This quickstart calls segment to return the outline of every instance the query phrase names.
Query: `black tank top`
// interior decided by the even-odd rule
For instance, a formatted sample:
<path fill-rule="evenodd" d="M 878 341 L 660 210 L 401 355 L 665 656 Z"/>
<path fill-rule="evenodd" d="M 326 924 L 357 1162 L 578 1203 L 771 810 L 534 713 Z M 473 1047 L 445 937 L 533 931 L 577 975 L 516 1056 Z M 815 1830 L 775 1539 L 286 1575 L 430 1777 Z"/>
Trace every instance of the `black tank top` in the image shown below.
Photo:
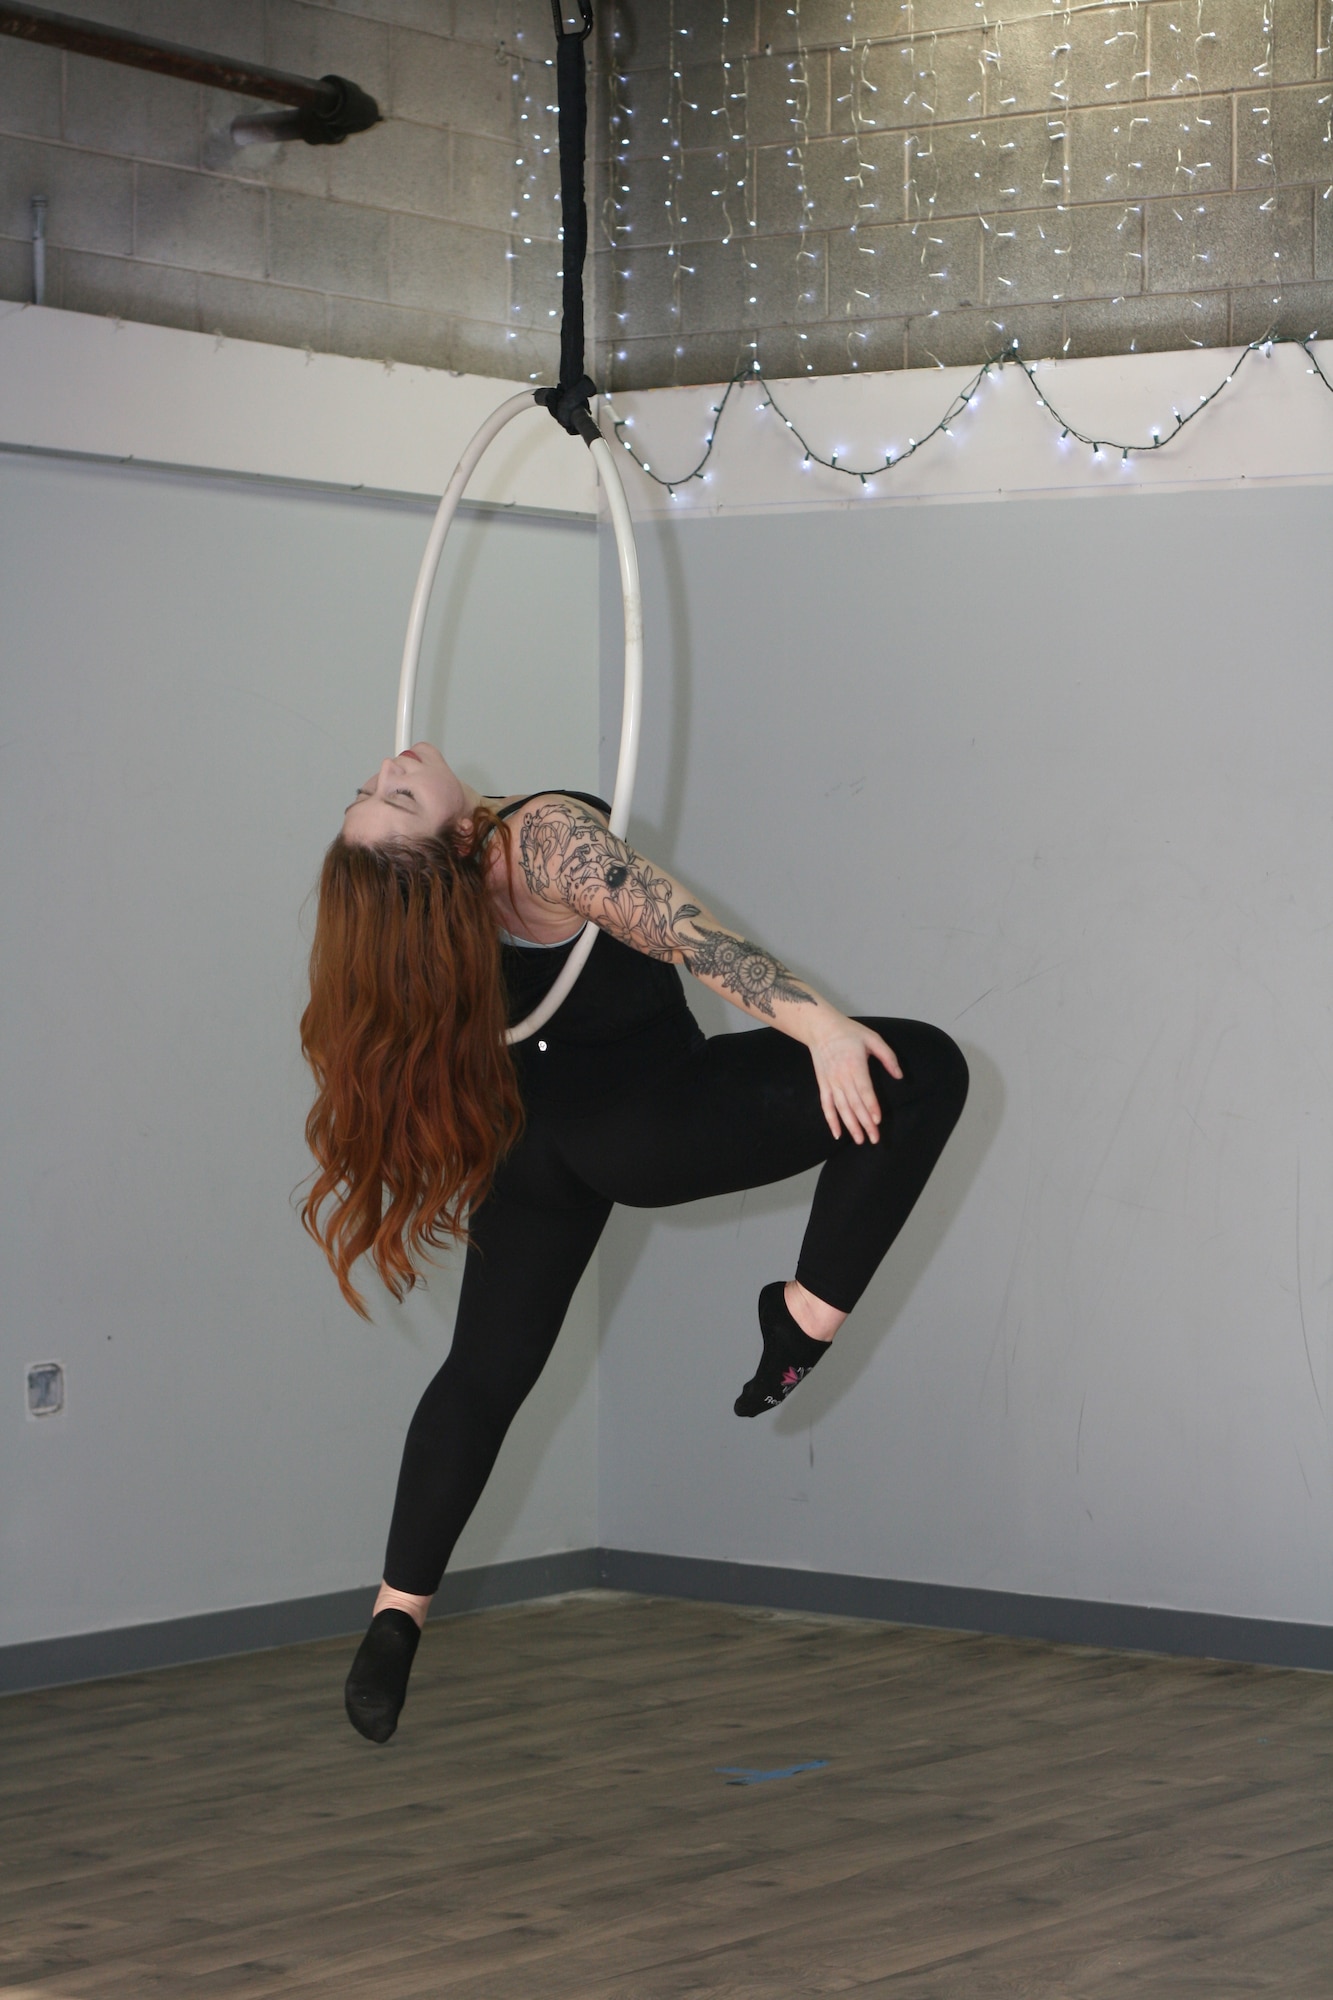
<path fill-rule="evenodd" d="M 574 1049 L 614 1043 L 681 1019 L 693 1027 L 677 967 L 648 958 L 600 930 L 588 959 L 570 994 L 537 1035 L 543 1041 Z M 556 946 L 502 942 L 502 966 L 510 1025 L 526 1017 L 551 990 L 580 932 Z M 565 790 L 557 795 L 575 799 L 609 815 L 609 805 L 594 795 Z M 497 816 L 506 818 L 540 793 L 533 793 L 506 806 Z"/>

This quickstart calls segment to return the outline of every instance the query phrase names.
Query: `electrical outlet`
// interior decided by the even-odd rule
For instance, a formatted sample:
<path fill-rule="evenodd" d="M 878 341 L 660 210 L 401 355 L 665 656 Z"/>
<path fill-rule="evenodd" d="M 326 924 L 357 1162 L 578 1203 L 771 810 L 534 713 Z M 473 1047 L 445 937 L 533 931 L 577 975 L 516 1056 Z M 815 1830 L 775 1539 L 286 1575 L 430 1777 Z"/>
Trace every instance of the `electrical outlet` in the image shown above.
<path fill-rule="evenodd" d="M 26 1414 L 31 1419 L 47 1417 L 63 1412 L 65 1405 L 65 1372 L 62 1364 L 55 1362 L 45 1362 L 31 1365 L 27 1368 Z"/>

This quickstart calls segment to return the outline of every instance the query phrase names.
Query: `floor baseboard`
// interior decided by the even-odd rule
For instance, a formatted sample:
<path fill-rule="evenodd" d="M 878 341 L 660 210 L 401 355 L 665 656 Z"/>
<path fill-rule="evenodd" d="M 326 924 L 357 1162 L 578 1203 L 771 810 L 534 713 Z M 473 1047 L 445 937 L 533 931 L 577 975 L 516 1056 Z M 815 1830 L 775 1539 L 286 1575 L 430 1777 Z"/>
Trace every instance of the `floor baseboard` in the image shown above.
<path fill-rule="evenodd" d="M 432 1608 L 432 1616 L 449 1616 L 591 1588 L 1031 1639 L 1044 1642 L 1333 1672 L 1333 1627 L 1109 1602 L 1050 1597 L 602 1548 L 589 1548 L 447 1574 Z M 374 1596 L 372 1587 L 0 1647 L 0 1694 L 73 1684 L 359 1632 L 368 1620 Z"/>
<path fill-rule="evenodd" d="M 1333 1626 L 1328 1626 L 1066 1598 L 606 1549 L 598 1551 L 598 1581 L 606 1588 L 934 1628 L 1027 1638 L 1051 1643 L 1333 1672 Z"/>
<path fill-rule="evenodd" d="M 375 1585 L 311 1597 L 213 1612 L 107 1630 L 38 1640 L 0 1648 L 0 1694 L 71 1684 L 358 1633 L 368 1624 L 376 1591 Z M 435 1599 L 431 1615 L 451 1615 L 598 1586 L 598 1550 L 584 1549 L 447 1574 Z"/>

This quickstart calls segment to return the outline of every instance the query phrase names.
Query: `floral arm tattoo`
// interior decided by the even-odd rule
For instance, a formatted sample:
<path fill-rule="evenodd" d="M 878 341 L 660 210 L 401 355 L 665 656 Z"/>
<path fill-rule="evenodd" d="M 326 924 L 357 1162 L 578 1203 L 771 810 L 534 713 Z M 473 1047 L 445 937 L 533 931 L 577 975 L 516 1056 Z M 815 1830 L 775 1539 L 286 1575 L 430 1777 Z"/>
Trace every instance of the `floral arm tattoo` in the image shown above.
<path fill-rule="evenodd" d="M 770 952 L 721 926 L 696 904 L 685 899 L 681 886 L 612 833 L 596 815 L 575 801 L 560 800 L 537 805 L 524 816 L 518 852 L 526 885 L 534 896 L 565 904 L 634 949 L 664 962 L 678 962 L 747 1010 L 775 1019 L 774 1002 L 815 1005 L 815 997 Z"/>

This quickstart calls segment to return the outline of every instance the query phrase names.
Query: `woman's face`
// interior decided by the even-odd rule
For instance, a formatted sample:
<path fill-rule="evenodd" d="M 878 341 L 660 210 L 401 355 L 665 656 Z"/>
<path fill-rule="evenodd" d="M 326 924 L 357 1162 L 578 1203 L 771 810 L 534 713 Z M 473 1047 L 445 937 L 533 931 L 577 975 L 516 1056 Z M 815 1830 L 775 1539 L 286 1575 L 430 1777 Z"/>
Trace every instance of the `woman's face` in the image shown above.
<path fill-rule="evenodd" d="M 477 799 L 450 768 L 439 751 L 424 740 L 381 764 L 377 772 L 361 786 L 344 813 L 344 837 L 354 845 L 376 846 L 395 841 L 423 839 L 437 834 L 471 810 Z"/>

